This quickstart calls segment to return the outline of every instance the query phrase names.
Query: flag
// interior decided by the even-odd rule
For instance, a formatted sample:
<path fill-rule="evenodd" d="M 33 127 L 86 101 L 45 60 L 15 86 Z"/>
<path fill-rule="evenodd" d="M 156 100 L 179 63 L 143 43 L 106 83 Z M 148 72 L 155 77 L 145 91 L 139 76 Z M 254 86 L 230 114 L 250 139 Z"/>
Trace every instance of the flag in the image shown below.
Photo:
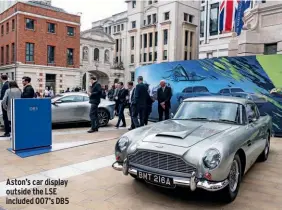
<path fill-rule="evenodd" d="M 241 31 L 243 27 L 244 22 L 243 21 L 244 14 L 247 9 L 250 8 L 251 4 L 251 1 L 249 0 L 237 0 L 237 3 L 235 5 L 235 14 L 234 25 L 234 29 L 238 37 L 241 33 Z"/>
<path fill-rule="evenodd" d="M 238 0 L 222 0 L 219 7 L 219 32 L 230 32 L 233 30 L 234 26 L 234 3 Z"/>

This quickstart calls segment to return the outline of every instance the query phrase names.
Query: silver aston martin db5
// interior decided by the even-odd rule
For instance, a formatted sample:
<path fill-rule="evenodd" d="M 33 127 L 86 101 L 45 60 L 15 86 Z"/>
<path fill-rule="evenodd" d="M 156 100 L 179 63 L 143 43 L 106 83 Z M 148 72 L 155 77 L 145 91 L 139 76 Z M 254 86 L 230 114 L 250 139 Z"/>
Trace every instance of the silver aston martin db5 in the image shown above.
<path fill-rule="evenodd" d="M 115 170 L 123 171 L 124 175 L 130 175 L 135 178 L 144 180 L 148 183 L 168 188 L 174 188 L 178 186 L 188 187 L 193 191 L 199 188 L 209 191 L 222 191 L 222 197 L 227 202 L 232 202 L 236 197 L 238 193 L 242 177 L 257 160 L 265 161 L 268 157 L 270 145 L 270 138 L 272 135 L 272 120 L 270 116 L 261 116 L 255 102 L 241 98 L 218 96 L 208 96 L 187 99 L 181 104 L 174 117 L 169 120 L 153 124 L 133 130 L 120 137 L 116 144 L 115 149 L 116 162 L 112 166 Z"/>

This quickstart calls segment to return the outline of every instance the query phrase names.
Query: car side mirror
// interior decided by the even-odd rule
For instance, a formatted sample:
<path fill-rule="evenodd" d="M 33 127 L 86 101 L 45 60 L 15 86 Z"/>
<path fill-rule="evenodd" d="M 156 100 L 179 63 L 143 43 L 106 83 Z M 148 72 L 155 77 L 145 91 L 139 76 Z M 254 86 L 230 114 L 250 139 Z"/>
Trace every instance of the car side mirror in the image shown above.
<path fill-rule="evenodd" d="M 257 121 L 258 120 L 254 117 L 249 116 L 248 119 L 249 123 L 252 123 Z"/>
<path fill-rule="evenodd" d="M 58 100 L 54 102 L 51 103 L 54 105 L 56 105 L 62 103 L 62 101 Z"/>

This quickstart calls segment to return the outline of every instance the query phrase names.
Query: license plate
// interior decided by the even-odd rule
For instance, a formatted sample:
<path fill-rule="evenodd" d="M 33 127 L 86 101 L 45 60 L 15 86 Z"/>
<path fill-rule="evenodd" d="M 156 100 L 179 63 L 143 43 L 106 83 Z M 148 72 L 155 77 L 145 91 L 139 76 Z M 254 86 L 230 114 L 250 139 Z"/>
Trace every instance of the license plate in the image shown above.
<path fill-rule="evenodd" d="M 142 179 L 146 181 L 146 182 L 150 182 L 151 183 L 168 187 L 175 187 L 174 182 L 173 184 L 173 179 L 168 177 L 163 176 L 150 173 L 139 171 L 137 171 L 137 177 L 140 179 Z"/>

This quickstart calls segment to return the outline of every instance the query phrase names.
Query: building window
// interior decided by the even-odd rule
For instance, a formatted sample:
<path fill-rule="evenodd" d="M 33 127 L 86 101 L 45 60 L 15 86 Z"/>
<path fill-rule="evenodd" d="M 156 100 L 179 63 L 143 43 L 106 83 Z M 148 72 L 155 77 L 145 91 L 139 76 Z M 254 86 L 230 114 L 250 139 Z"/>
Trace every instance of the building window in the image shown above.
<path fill-rule="evenodd" d="M 96 48 L 94 50 L 94 61 L 99 61 L 99 50 L 100 49 Z"/>
<path fill-rule="evenodd" d="M 188 52 L 186 50 L 184 53 L 184 60 L 188 60 Z"/>
<path fill-rule="evenodd" d="M 51 33 L 55 33 L 55 24 L 53 23 L 48 23 L 48 32 Z"/>
<path fill-rule="evenodd" d="M 117 28 L 117 32 L 121 31 L 120 30 L 120 25 L 118 25 Z"/>
<path fill-rule="evenodd" d="M 144 53 L 143 56 L 143 62 L 147 62 L 147 53 Z"/>
<path fill-rule="evenodd" d="M 163 60 L 167 60 L 167 50 L 164 50 L 163 53 Z"/>
<path fill-rule="evenodd" d="M 121 29 L 123 32 L 124 28 L 124 24 L 121 24 Z"/>
<path fill-rule="evenodd" d="M 4 25 L 2 25 L 1 28 L 1 34 L 3 37 L 4 33 Z"/>
<path fill-rule="evenodd" d="M 273 54 L 277 54 L 277 43 L 274 43 L 270 44 L 265 44 L 264 47 L 264 54 L 267 55 Z"/>
<path fill-rule="evenodd" d="M 32 43 L 26 43 L 26 61 L 29 62 L 34 62 L 34 44 Z"/>
<path fill-rule="evenodd" d="M 142 35 L 140 35 L 140 48 L 142 48 Z"/>
<path fill-rule="evenodd" d="M 67 65 L 74 65 L 74 60 L 73 57 L 74 59 L 73 51 L 75 51 L 71 48 L 68 48 L 67 51 Z"/>
<path fill-rule="evenodd" d="M 11 74 L 12 81 L 13 80 L 15 80 L 15 76 L 13 71 Z"/>
<path fill-rule="evenodd" d="M 193 15 L 189 15 L 188 21 L 189 23 L 193 23 L 194 16 Z"/>
<path fill-rule="evenodd" d="M 119 50 L 119 39 L 116 39 L 116 52 L 120 51 Z"/>
<path fill-rule="evenodd" d="M 158 46 L 158 32 L 155 32 L 155 46 Z"/>
<path fill-rule="evenodd" d="M 142 35 L 144 36 L 144 48 L 147 48 L 147 34 Z"/>
<path fill-rule="evenodd" d="M 54 64 L 55 62 L 55 47 L 53 46 L 48 46 L 47 49 L 48 47 L 47 51 L 48 55 L 47 53 L 47 60 L 48 64 Z"/>
<path fill-rule="evenodd" d="M 148 15 L 147 18 L 148 25 L 152 24 L 151 23 L 151 15 Z"/>
<path fill-rule="evenodd" d="M 34 20 L 27 18 L 26 21 L 26 29 L 33 30 L 35 29 Z"/>
<path fill-rule="evenodd" d="M 205 17 L 205 7 L 202 7 L 201 10 L 200 25 L 200 37 L 204 37 L 204 31 Z"/>
<path fill-rule="evenodd" d="M 213 58 L 213 54 L 214 53 L 211 52 L 207 53 L 207 58 Z"/>
<path fill-rule="evenodd" d="M 131 63 L 134 63 L 134 55 L 131 55 Z"/>
<path fill-rule="evenodd" d="M 6 45 L 6 64 L 9 64 L 10 60 L 10 55 L 9 57 L 10 53 L 9 45 Z"/>
<path fill-rule="evenodd" d="M 134 50 L 134 44 L 135 46 L 134 40 L 135 42 L 134 37 L 135 36 L 131 36 L 131 50 Z"/>
<path fill-rule="evenodd" d="M 192 57 L 192 52 L 190 50 L 189 55 L 189 60 L 190 60 L 194 59 Z"/>
<path fill-rule="evenodd" d="M 168 41 L 168 31 L 166 28 L 163 32 L 163 38 L 164 36 L 163 44 L 166 45 L 167 45 Z"/>
<path fill-rule="evenodd" d="M 1 47 L 1 65 L 5 64 L 4 63 L 4 47 Z"/>
<path fill-rule="evenodd" d="M 136 8 L 136 1 L 132 1 L 132 8 Z"/>
<path fill-rule="evenodd" d="M 153 45 L 153 33 L 149 33 L 149 47 L 152 47 Z"/>
<path fill-rule="evenodd" d="M 74 36 L 74 27 L 67 27 L 67 35 L 70 36 Z"/>
<path fill-rule="evenodd" d="M 7 22 L 6 25 L 6 32 L 8 35 L 9 31 L 9 22 Z"/>
<path fill-rule="evenodd" d="M 131 72 L 131 81 L 134 82 L 135 76 L 135 72 Z"/>
<path fill-rule="evenodd" d="M 136 21 L 132 21 L 131 24 L 132 22 L 132 29 L 136 28 Z"/>
<path fill-rule="evenodd" d="M 149 55 L 149 62 L 151 62 L 153 58 L 152 57 L 152 52 L 150 52 Z"/>
<path fill-rule="evenodd" d="M 12 53 L 11 51 L 12 55 L 11 53 L 12 58 L 11 56 L 11 62 L 14 63 L 15 61 L 15 43 L 12 43 Z"/>
<path fill-rule="evenodd" d="M 157 61 L 157 51 L 155 51 L 154 54 L 154 61 Z"/>
<path fill-rule="evenodd" d="M 219 4 L 217 3 L 211 5 L 210 14 L 210 33 L 211 37 L 213 35 L 218 35 L 218 18 L 219 8 Z"/>
<path fill-rule="evenodd" d="M 184 21 L 188 21 L 188 14 L 186 13 L 184 13 Z"/>
<path fill-rule="evenodd" d="M 148 3 L 148 5 L 151 5 L 153 3 L 152 0 L 149 0 Z"/>
<path fill-rule="evenodd" d="M 153 14 L 153 24 L 157 23 L 157 15 L 155 14 Z"/>
<path fill-rule="evenodd" d="M 111 26 L 109 26 L 109 34 L 111 34 Z"/>
<path fill-rule="evenodd" d="M 117 29 L 116 25 L 115 27 L 114 25 L 114 33 L 116 33 Z"/>
<path fill-rule="evenodd" d="M 191 32 L 190 33 L 190 47 L 194 46 L 193 45 L 193 40 L 194 36 L 192 35 L 195 33 Z"/>
<path fill-rule="evenodd" d="M 188 46 L 188 32 L 189 31 L 185 30 L 185 38 L 184 36 L 185 40 L 185 46 Z"/>
<path fill-rule="evenodd" d="M 13 18 L 12 23 L 12 30 L 15 30 L 15 20 Z"/>
<path fill-rule="evenodd" d="M 167 13 L 164 13 L 164 19 L 165 21 L 169 20 L 169 12 L 165 12 Z"/>

